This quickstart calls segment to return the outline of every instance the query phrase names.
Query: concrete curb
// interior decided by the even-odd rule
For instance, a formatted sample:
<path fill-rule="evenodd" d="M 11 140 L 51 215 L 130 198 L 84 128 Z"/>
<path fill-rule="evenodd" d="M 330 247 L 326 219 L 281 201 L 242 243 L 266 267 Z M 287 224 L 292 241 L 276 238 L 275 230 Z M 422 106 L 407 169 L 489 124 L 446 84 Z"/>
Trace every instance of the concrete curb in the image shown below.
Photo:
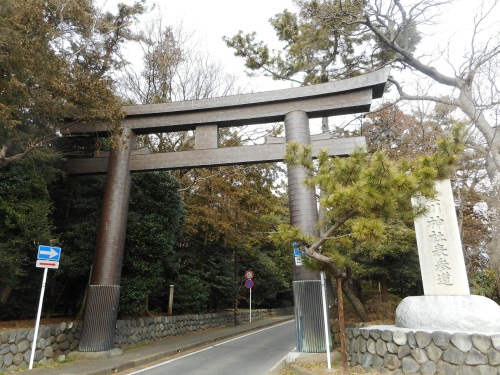
<path fill-rule="evenodd" d="M 82 352 L 76 351 L 68 353 L 68 359 L 78 360 L 85 359 L 105 359 L 119 357 L 123 355 L 123 349 L 115 348 L 107 351 L 95 352 Z"/>

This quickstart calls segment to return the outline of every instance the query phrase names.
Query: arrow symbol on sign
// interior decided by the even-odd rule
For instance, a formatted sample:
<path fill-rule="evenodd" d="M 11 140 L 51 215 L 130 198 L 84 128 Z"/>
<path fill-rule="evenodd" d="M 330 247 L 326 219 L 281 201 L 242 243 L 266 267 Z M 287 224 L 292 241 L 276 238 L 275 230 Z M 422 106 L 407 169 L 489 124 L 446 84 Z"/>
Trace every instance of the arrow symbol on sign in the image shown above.
<path fill-rule="evenodd" d="M 49 261 L 37 260 L 36 265 L 36 267 L 41 268 L 51 268 L 58 269 L 59 267 L 59 262 L 55 261 Z"/>
<path fill-rule="evenodd" d="M 46 250 L 40 250 L 39 253 L 43 255 L 48 255 L 49 257 L 49 259 L 54 257 L 58 255 L 59 254 L 58 251 L 57 251 L 52 248 L 51 247 L 48 251 Z"/>

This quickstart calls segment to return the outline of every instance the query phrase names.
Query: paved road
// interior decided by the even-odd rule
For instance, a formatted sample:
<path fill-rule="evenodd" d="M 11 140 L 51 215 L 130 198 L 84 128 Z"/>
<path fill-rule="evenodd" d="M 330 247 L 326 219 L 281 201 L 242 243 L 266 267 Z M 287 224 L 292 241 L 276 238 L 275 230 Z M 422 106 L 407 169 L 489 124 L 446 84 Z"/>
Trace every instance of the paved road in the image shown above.
<path fill-rule="evenodd" d="M 296 341 L 294 320 L 237 337 L 160 363 L 150 364 L 147 367 L 126 372 L 121 374 L 162 375 L 166 374 L 179 375 L 258 375 L 264 375 L 269 373 L 295 346 Z"/>

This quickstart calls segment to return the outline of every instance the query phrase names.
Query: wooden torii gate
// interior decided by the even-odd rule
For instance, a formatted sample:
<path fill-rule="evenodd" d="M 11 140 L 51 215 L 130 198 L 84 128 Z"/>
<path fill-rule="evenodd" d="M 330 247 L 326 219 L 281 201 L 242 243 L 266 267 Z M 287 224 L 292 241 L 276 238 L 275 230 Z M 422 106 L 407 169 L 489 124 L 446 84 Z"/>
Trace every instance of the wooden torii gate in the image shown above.
<path fill-rule="evenodd" d="M 364 137 L 332 139 L 328 133 L 310 136 L 309 119 L 366 112 L 370 110 L 372 99 L 382 97 L 390 69 L 386 68 L 350 79 L 311 86 L 242 95 L 159 104 L 128 106 L 123 107 L 125 115 L 119 130 L 112 133 L 106 124 L 72 124 L 61 130 L 65 134 L 95 134 L 113 137 L 115 146 L 109 154 L 87 159 L 71 159 L 66 162 L 65 170 L 69 175 L 106 173 L 106 185 L 94 260 L 85 310 L 79 350 L 85 352 L 105 351 L 113 348 L 120 289 L 120 283 L 131 182 L 131 172 L 139 171 L 205 167 L 283 161 L 286 150 L 286 142 L 293 141 L 313 147 L 313 158 L 321 150 L 327 150 L 330 155 L 348 155 L 358 146 L 364 146 Z M 300 227 L 303 233 L 317 235 L 318 212 L 314 190 L 307 188 L 303 183 L 307 172 L 301 167 L 294 167 L 287 170 L 291 224 Z M 225 148 L 218 148 L 218 128 L 281 122 L 285 122 L 285 139 L 270 138 L 266 144 Z M 195 130 L 195 148 L 191 151 L 146 154 L 134 149 L 136 135 Z M 294 281 L 318 280 L 318 274 L 307 271 L 301 266 L 294 265 Z M 315 350 L 310 343 L 299 343 L 298 347 L 310 352 Z M 315 323 L 301 317 L 302 331 Z M 300 310 L 317 309 L 305 300 Z M 301 333 L 305 341 L 309 335 Z"/>

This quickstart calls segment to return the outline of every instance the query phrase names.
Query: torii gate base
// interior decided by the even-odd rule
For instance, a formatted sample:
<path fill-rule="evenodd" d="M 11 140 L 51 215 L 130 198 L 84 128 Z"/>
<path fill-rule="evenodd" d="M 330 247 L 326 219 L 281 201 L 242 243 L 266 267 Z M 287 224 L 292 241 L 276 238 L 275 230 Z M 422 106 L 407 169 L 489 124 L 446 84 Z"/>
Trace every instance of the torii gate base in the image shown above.
<path fill-rule="evenodd" d="M 121 274 L 131 180 L 130 173 L 135 171 L 202 167 L 282 161 L 285 154 L 285 140 L 268 139 L 268 144 L 227 148 L 218 148 L 218 128 L 285 121 L 286 141 L 296 141 L 302 145 L 313 145 L 313 156 L 318 154 L 319 149 L 326 149 L 330 155 L 346 155 L 354 151 L 355 147 L 364 145 L 364 138 L 331 139 L 329 135 L 310 136 L 309 119 L 313 118 L 365 112 L 369 111 L 372 99 L 381 97 L 389 72 L 387 68 L 378 71 L 346 80 L 312 86 L 252 94 L 173 103 L 123 107 L 126 115 L 122 122 L 121 130 L 113 134 L 115 147 L 107 157 L 68 160 L 65 169 L 68 174 L 107 173 L 106 187 L 92 274 L 88 291 L 79 350 L 86 352 L 105 351 L 114 348 L 114 334 L 117 317 Z M 306 234 L 317 235 L 318 214 L 314 189 L 309 189 L 302 183 L 307 173 L 300 167 L 288 168 L 290 214 L 291 224 L 297 226 Z M 323 319 L 316 319 L 321 308 L 310 291 L 306 292 L 301 299 L 295 299 L 298 349 L 305 352 L 325 352 Z M 141 154 L 133 151 L 135 134 L 195 130 L 195 150 L 191 151 L 156 154 Z M 67 134 L 96 133 L 107 136 L 110 130 L 103 124 L 90 125 L 78 124 L 62 130 Z M 320 275 L 294 263 L 294 280 L 302 285 L 317 284 Z"/>

